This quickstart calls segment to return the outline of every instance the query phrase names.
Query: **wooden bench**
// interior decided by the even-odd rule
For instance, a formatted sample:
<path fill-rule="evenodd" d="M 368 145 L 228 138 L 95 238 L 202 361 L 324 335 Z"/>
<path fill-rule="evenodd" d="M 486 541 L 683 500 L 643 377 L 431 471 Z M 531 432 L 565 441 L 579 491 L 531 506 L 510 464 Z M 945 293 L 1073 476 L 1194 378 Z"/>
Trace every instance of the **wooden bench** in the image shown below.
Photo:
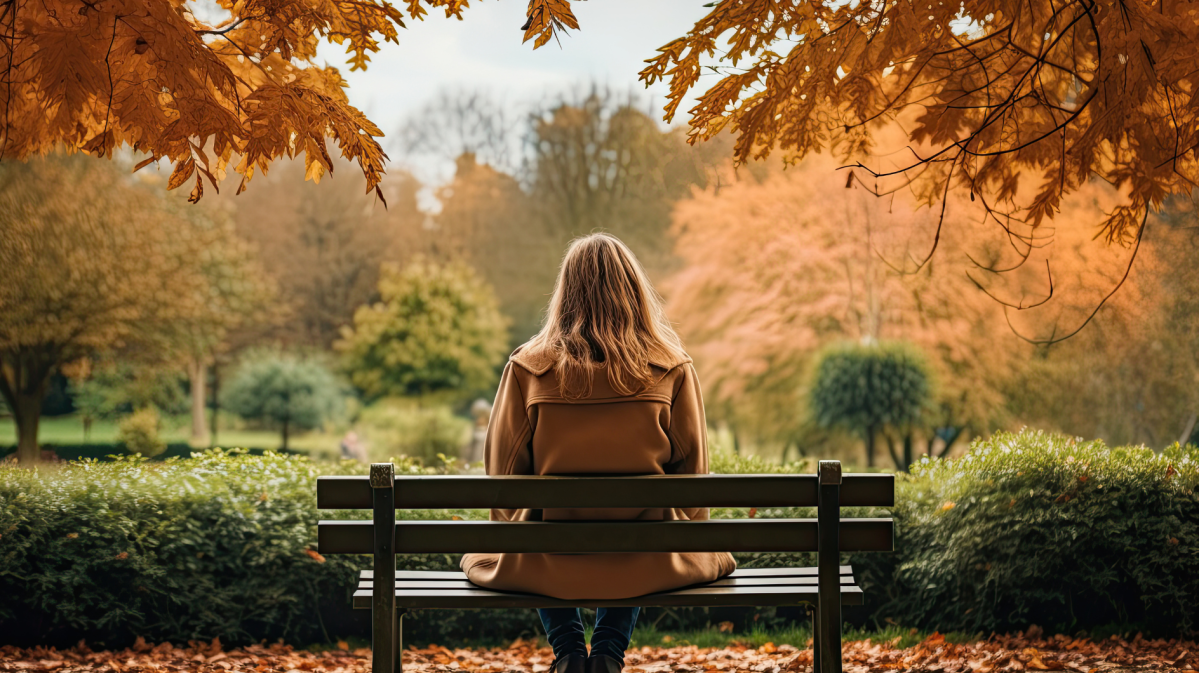
<path fill-rule="evenodd" d="M 383 673 L 401 671 L 402 617 L 410 609 L 442 609 L 655 606 L 762 606 L 807 605 L 813 614 L 814 673 L 841 673 L 841 604 L 862 604 L 862 593 L 849 566 L 839 565 L 839 552 L 893 551 L 892 519 L 840 519 L 840 506 L 890 507 L 894 503 L 894 477 L 886 474 L 842 474 L 838 461 L 821 461 L 818 475 L 518 476 L 395 476 L 391 463 L 372 464 L 370 476 L 335 476 L 318 478 L 319 509 L 372 509 L 373 520 L 320 521 L 318 532 L 320 554 L 373 554 L 373 569 L 361 572 L 353 607 L 372 609 L 373 671 Z M 396 554 L 441 553 L 502 553 L 705 552 L 817 552 L 818 564 L 813 568 L 740 569 L 717 582 L 624 600 L 561 600 L 544 596 L 488 590 L 470 583 L 462 572 L 396 571 Z M 521 522 L 396 520 L 396 509 L 490 509 L 603 508 L 608 507 L 644 508 L 691 507 L 817 507 L 817 519 L 763 519 L 688 521 L 545 521 Z"/>

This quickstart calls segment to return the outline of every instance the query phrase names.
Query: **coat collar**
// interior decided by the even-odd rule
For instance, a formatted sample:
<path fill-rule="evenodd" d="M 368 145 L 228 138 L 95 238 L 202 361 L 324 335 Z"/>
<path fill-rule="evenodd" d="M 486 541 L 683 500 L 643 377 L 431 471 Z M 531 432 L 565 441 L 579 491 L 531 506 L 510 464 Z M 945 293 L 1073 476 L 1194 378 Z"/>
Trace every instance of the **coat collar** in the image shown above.
<path fill-rule="evenodd" d="M 557 360 L 549 354 L 543 351 L 532 352 L 526 351 L 524 346 L 520 346 L 510 355 L 510 361 L 520 366 L 536 376 L 540 377 L 550 370 Z M 684 356 L 680 358 L 656 358 L 650 361 L 651 365 L 668 372 L 681 365 L 692 361 L 690 357 Z"/>

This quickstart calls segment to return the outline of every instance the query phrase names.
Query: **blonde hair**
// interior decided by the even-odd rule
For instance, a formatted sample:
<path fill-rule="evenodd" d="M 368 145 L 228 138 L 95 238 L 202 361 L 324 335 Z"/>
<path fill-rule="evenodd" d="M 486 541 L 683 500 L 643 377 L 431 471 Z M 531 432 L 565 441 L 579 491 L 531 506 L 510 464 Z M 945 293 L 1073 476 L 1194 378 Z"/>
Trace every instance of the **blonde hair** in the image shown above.
<path fill-rule="evenodd" d="M 665 316 L 661 300 L 636 257 L 622 241 L 609 234 L 597 233 L 575 239 L 566 251 L 548 308 L 544 327 L 524 346 L 528 351 L 546 356 L 555 361 L 556 373 L 564 398 L 577 399 L 591 396 L 592 371 L 601 362 L 606 364 L 607 379 L 618 395 L 631 395 L 650 386 L 656 381 L 649 363 L 668 365 L 687 358 L 680 339 Z"/>

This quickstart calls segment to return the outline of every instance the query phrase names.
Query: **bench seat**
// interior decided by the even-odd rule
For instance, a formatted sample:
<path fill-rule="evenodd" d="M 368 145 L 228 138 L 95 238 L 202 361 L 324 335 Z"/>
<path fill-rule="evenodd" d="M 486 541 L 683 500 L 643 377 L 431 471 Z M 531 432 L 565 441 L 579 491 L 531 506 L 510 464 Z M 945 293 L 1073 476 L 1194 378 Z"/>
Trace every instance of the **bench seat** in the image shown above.
<path fill-rule="evenodd" d="M 471 584 L 464 573 L 455 571 L 396 571 L 396 608 L 401 609 L 439 609 L 590 607 L 777 606 L 816 601 L 818 594 L 818 576 L 816 567 L 800 568 L 766 568 L 738 569 L 729 576 L 711 583 L 622 600 L 562 600 L 539 595 L 491 590 Z M 840 566 L 840 589 L 842 605 L 862 605 L 862 591 L 856 583 L 850 566 Z M 355 608 L 370 609 L 372 604 L 374 572 L 363 570 L 352 602 Z"/>

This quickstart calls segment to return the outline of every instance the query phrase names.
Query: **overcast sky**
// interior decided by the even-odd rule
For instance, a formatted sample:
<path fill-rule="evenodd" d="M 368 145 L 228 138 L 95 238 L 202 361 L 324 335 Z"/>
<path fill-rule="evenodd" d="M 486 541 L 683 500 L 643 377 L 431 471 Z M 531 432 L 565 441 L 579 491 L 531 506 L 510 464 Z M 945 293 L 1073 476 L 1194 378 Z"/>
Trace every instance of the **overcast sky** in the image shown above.
<path fill-rule="evenodd" d="M 563 38 L 560 47 L 553 41 L 536 51 L 521 41 L 527 3 L 522 0 L 486 0 L 474 2 L 463 12 L 464 20 L 445 19 L 441 12 L 433 12 L 423 21 L 411 21 L 399 36 L 400 44 L 385 43 L 366 72 L 351 72 L 345 62 L 344 47 L 323 44 L 319 56 L 339 69 L 348 82 L 350 102 L 363 111 L 389 136 L 383 140 L 394 165 L 410 165 L 425 179 L 444 175 L 447 167 L 429 165 L 430 158 L 405 157 L 389 142 L 401 124 L 441 89 L 481 89 L 512 106 L 543 97 L 548 92 L 581 87 L 594 80 L 621 92 L 638 92 L 654 101 L 657 118 L 668 88 L 660 83 L 646 91 L 636 76 L 657 48 L 682 35 L 707 12 L 703 0 L 590 0 L 571 3 L 582 27 Z M 675 123 L 686 122 L 681 113 Z"/>

